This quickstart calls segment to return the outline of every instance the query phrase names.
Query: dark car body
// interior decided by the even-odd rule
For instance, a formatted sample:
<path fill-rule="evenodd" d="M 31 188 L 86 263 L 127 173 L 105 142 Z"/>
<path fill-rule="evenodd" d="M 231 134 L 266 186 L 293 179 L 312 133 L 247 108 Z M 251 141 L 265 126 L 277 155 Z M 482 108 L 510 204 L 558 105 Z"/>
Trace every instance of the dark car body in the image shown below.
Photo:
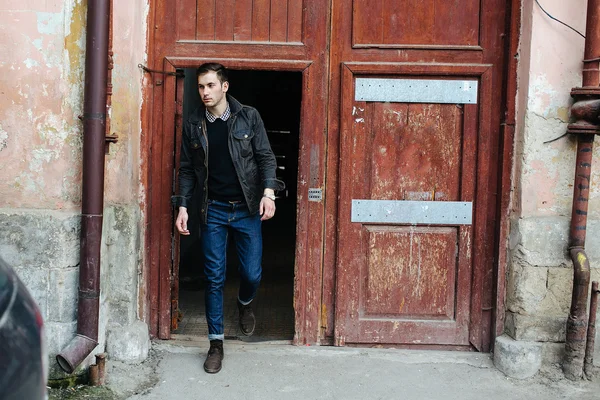
<path fill-rule="evenodd" d="M 37 400 L 45 399 L 47 395 L 46 385 L 48 361 L 46 352 L 42 318 L 38 307 L 23 284 L 12 269 L 0 258 L 0 400 Z"/>

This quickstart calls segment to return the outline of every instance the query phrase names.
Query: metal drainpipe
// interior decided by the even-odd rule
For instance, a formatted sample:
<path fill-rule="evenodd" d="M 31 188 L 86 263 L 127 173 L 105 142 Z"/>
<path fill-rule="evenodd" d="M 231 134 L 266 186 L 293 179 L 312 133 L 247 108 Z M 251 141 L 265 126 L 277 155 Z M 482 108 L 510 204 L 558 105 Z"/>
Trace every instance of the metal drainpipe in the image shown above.
<path fill-rule="evenodd" d="M 99 299 L 100 291 L 100 251 L 102 230 L 104 183 L 105 135 L 107 92 L 108 43 L 109 30 L 110 0 L 89 0 L 87 14 L 83 133 L 82 217 L 81 226 L 79 292 L 77 318 L 77 334 L 56 358 L 59 365 L 65 372 L 72 373 L 95 348 L 98 342 Z"/>
<path fill-rule="evenodd" d="M 583 87 L 573 89 L 571 93 L 575 100 L 570 113 L 576 122 L 568 125 L 568 133 L 577 134 L 578 141 L 571 224 L 570 229 L 570 244 L 569 248 L 574 267 L 573 291 L 570 312 L 568 316 L 563 371 L 566 377 L 572 380 L 581 379 L 583 375 L 583 367 L 586 343 L 587 321 L 587 303 L 590 279 L 590 266 L 585 250 L 588 203 L 591 180 L 592 153 L 595 135 L 600 133 L 599 121 L 600 109 L 600 0 L 588 0 L 586 28 L 585 50 L 583 70 Z"/>

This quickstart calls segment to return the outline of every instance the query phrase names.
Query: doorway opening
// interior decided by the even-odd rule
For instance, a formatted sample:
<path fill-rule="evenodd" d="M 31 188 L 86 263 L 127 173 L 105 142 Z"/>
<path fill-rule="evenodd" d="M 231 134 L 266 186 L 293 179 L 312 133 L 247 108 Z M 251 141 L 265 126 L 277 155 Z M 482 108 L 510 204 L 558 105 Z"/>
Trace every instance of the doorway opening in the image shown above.
<path fill-rule="evenodd" d="M 275 218 L 263 222 L 263 241 L 262 280 L 257 296 L 253 302 L 253 309 L 256 316 L 256 328 L 253 336 L 248 338 L 239 331 L 236 301 L 239 284 L 238 261 L 234 247 L 229 243 L 227 258 L 227 274 L 224 295 L 224 316 L 225 338 L 251 341 L 292 340 L 294 335 L 294 309 L 293 304 L 296 239 L 297 184 L 298 168 L 300 113 L 302 85 L 302 73 L 285 71 L 229 70 L 230 89 L 228 93 L 243 104 L 255 107 L 262 117 L 272 148 L 277 160 L 277 176 L 286 184 L 286 190 L 277 193 Z M 188 210 L 190 236 L 180 236 L 179 253 L 179 320 L 172 334 L 188 336 L 207 337 L 208 331 L 205 316 L 205 304 L 204 300 L 205 278 L 199 240 L 199 216 L 197 212 L 197 196 L 195 195 Z M 184 69 L 183 120 L 201 104 L 197 88 L 195 69 Z"/>

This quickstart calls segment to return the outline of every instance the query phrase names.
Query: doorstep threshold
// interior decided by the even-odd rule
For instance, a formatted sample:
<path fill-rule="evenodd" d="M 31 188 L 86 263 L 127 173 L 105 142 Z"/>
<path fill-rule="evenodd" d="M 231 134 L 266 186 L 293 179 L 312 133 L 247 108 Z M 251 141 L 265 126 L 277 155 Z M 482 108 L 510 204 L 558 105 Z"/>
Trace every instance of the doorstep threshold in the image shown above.
<path fill-rule="evenodd" d="M 253 336 L 249 337 L 241 336 L 225 336 L 225 340 L 228 345 L 236 344 L 245 345 L 243 344 L 270 345 L 293 345 L 293 339 L 275 339 L 271 337 L 267 337 Z M 208 337 L 205 335 L 195 335 L 175 334 L 171 334 L 171 339 L 161 342 L 173 345 L 192 347 L 205 347 L 208 342 Z"/>

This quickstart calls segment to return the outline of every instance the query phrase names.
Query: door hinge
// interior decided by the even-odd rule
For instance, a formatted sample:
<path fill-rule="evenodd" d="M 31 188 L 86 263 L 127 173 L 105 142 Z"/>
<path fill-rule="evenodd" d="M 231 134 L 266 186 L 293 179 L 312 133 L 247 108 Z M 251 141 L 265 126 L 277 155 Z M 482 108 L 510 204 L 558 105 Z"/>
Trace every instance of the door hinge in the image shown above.
<path fill-rule="evenodd" d="M 157 73 L 165 75 L 174 76 L 184 77 L 185 75 L 183 71 L 178 71 L 174 72 L 170 71 L 158 70 L 151 69 L 140 63 L 138 66 L 140 68 L 144 71 L 148 73 Z M 158 81 L 161 82 L 162 85 L 162 81 Z"/>

